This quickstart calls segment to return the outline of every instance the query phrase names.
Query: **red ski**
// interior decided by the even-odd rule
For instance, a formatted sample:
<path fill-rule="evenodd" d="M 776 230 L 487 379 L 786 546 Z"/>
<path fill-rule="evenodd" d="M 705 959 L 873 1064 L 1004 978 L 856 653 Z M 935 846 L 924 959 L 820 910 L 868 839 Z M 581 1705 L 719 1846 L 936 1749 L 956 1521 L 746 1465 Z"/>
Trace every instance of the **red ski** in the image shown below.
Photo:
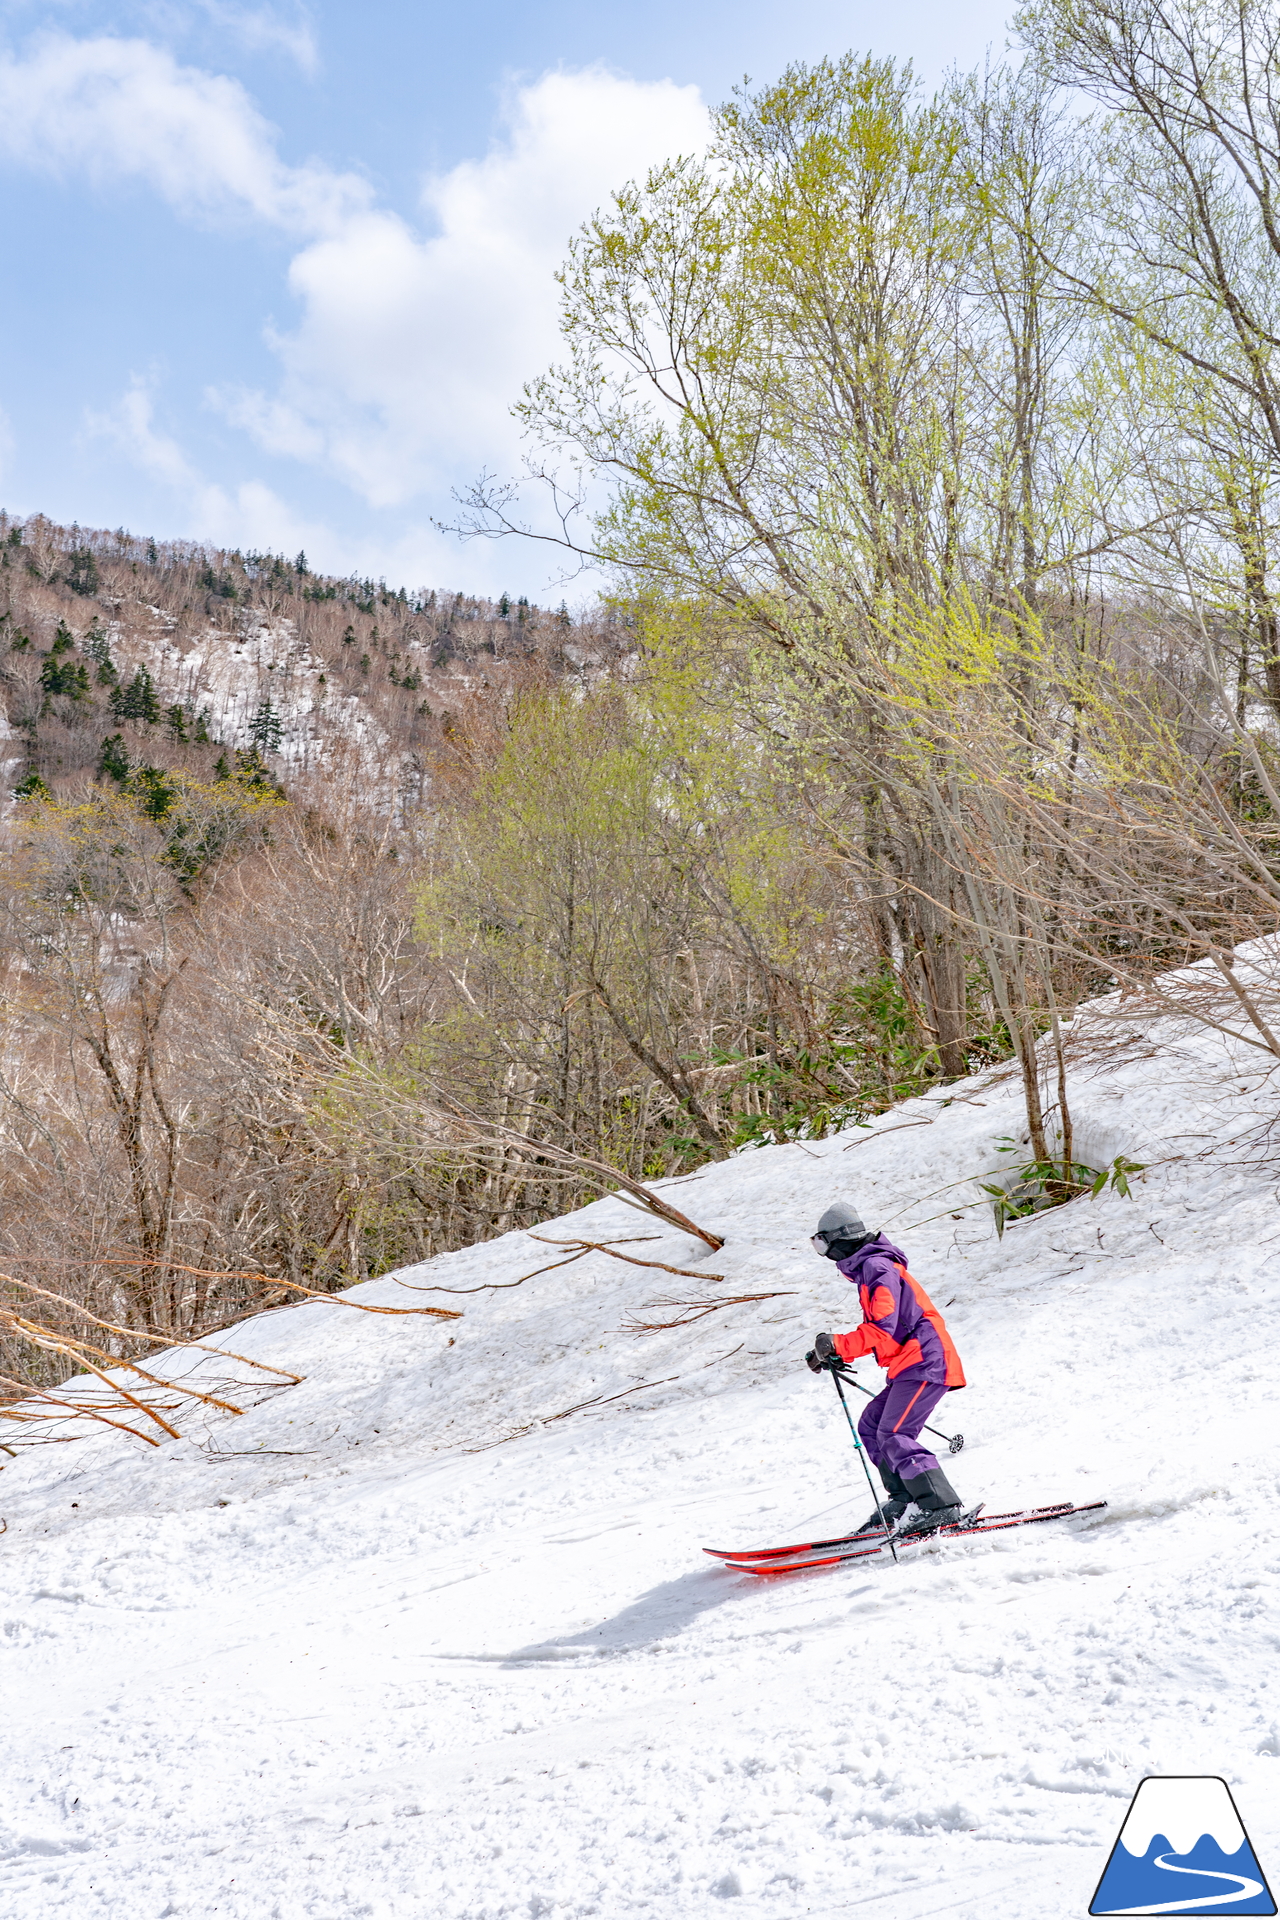
<path fill-rule="evenodd" d="M 867 1532 L 779 1548 L 736 1550 L 703 1549 L 723 1562 L 730 1570 L 763 1575 L 807 1570 L 839 1564 L 847 1560 L 877 1556 L 888 1550 L 887 1536 Z M 1067 1502 L 1039 1508 L 989 1515 L 978 1509 L 962 1520 L 924 1534 L 894 1536 L 894 1547 L 900 1549 L 932 1540 L 961 1538 L 1100 1511 L 1108 1505 L 1104 1500 L 1080 1506 Z"/>

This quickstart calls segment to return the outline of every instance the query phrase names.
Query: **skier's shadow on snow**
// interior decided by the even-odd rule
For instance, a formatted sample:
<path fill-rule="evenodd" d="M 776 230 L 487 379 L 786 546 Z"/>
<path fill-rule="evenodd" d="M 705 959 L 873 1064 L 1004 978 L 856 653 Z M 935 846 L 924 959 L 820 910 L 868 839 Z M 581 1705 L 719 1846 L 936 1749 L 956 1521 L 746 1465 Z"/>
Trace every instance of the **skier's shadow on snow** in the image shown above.
<path fill-rule="evenodd" d="M 742 1595 L 743 1587 L 739 1581 L 726 1580 L 720 1570 L 698 1569 L 649 1589 L 611 1619 L 578 1632 L 538 1642 L 507 1655 L 502 1664 L 511 1665 L 570 1659 L 591 1653 L 612 1654 L 630 1651 L 679 1634 L 700 1615 Z"/>

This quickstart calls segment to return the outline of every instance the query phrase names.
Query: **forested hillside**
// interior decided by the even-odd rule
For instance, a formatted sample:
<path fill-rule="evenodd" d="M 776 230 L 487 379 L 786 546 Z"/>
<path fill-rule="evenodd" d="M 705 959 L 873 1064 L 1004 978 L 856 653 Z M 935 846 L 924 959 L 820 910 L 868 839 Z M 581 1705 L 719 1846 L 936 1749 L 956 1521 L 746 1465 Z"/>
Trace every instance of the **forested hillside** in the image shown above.
<path fill-rule="evenodd" d="M 678 159 L 622 191 L 575 242 L 563 275 L 565 355 L 520 405 L 571 544 L 609 571 L 614 595 L 592 619 L 322 579 L 295 563 L 5 522 L 1 572 L 14 808 L 6 829 L 3 1258 L 17 1300 L 35 1282 L 126 1330 L 199 1331 L 287 1284 L 327 1288 L 555 1214 L 615 1184 L 683 1173 L 760 1139 L 810 1138 L 1006 1056 L 1019 1072 L 1025 1121 L 994 1199 L 1001 1220 L 1126 1176 L 1081 1154 L 1072 1121 L 1073 1015 L 1082 998 L 1118 987 L 1139 1022 L 1157 1007 L 1231 1033 L 1268 1074 L 1280 1059 L 1270 946 L 1237 966 L 1235 948 L 1280 920 L 1280 610 L 1275 599 L 1280 165 L 1256 103 L 1272 102 L 1280 31 L 1263 8 L 1045 5 L 1024 17 L 1031 55 L 1021 69 L 958 77 L 930 99 L 899 66 L 851 57 L 796 70 L 721 111 L 709 160 Z M 44 1378 L 70 1364 L 11 1321 L 10 1381 Z M 519 523 L 512 489 L 477 487 L 469 512 L 491 534 Z M 567 511 L 587 474 L 610 489 L 594 521 Z"/>
<path fill-rule="evenodd" d="M 83 778 L 143 765 L 205 773 L 256 750 L 276 772 L 330 782 L 342 762 L 372 805 L 421 805 L 440 738 L 472 694 L 518 683 L 541 670 L 557 675 L 614 657 L 627 638 L 606 620 L 575 628 L 568 613 L 430 590 L 389 589 L 385 582 L 317 576 L 301 553 L 294 559 L 54 525 L 38 515 L 21 521 L 0 510 L 0 652 L 11 786 L 36 778 L 55 793 Z"/>

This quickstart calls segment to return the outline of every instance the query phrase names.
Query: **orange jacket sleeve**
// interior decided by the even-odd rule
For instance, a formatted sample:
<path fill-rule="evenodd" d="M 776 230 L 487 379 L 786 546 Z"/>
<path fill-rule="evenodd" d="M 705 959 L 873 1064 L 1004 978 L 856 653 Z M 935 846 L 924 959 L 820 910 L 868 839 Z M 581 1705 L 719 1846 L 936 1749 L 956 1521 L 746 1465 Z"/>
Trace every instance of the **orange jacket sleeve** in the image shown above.
<path fill-rule="evenodd" d="M 861 1325 L 852 1332 L 834 1336 L 833 1343 L 839 1357 L 847 1363 L 867 1354 L 873 1355 L 880 1365 L 886 1366 L 898 1351 L 898 1345 L 887 1328 L 896 1316 L 897 1304 L 890 1290 L 881 1284 L 875 1287 L 864 1309 L 865 1316 Z"/>

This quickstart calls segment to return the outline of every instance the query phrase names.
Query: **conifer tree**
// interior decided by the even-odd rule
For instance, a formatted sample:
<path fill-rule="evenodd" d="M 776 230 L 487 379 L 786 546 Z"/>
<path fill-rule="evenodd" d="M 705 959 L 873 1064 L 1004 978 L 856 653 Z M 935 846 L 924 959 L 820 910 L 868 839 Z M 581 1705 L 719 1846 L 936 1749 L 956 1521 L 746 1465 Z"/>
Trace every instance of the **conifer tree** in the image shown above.
<path fill-rule="evenodd" d="M 95 616 L 82 642 L 82 650 L 97 666 L 96 680 L 99 686 L 114 687 L 118 685 L 119 676 L 111 656 L 107 634 Z"/>
<path fill-rule="evenodd" d="M 260 704 L 249 729 L 251 743 L 257 754 L 278 752 L 283 736 L 283 723 L 269 699 L 264 699 Z"/>
<path fill-rule="evenodd" d="M 88 546 L 76 549 L 71 553 L 65 578 L 67 584 L 77 595 L 92 596 L 97 593 L 99 585 L 99 572 L 95 556 Z"/>
<path fill-rule="evenodd" d="M 128 755 L 124 747 L 122 735 L 118 732 L 103 739 L 97 773 L 98 779 L 111 778 L 121 785 L 128 777 L 131 769 Z"/>
<path fill-rule="evenodd" d="M 140 666 L 127 687 L 114 686 L 108 698 L 113 715 L 118 719 L 134 719 L 153 724 L 160 719 L 160 705 L 151 676 L 145 667 Z"/>

